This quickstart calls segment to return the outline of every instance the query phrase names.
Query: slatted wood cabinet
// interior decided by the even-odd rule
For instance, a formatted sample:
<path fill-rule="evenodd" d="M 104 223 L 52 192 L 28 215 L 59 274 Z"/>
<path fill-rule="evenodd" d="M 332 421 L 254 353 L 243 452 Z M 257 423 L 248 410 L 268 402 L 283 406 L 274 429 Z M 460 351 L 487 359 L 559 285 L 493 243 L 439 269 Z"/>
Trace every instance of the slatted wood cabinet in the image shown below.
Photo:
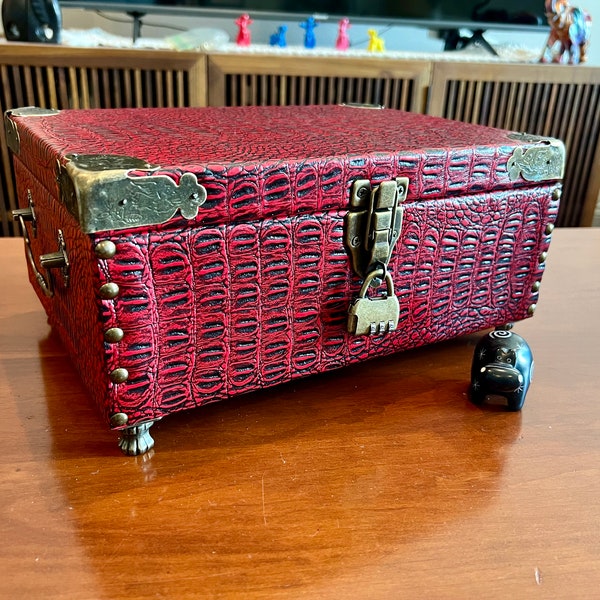
<path fill-rule="evenodd" d="M 453 61 L 404 60 L 383 57 L 279 55 L 275 54 L 211 53 L 101 49 L 84 49 L 0 43 L 0 110 L 29 105 L 59 108 L 170 106 L 300 105 L 342 103 L 366 103 L 423 113 L 563 139 L 568 151 L 565 184 L 558 224 L 564 226 L 591 225 L 600 190 L 600 67 L 459 62 Z M 0 166 L 2 173 L 0 189 L 1 235 L 19 235 L 9 213 L 16 203 L 10 158 L 3 128 L 0 132 Z"/>
<path fill-rule="evenodd" d="M 215 106 L 260 105 L 298 105 L 351 103 L 378 104 L 393 108 L 417 112 L 425 112 L 432 65 L 429 61 L 405 61 L 376 58 L 356 58 L 317 56 L 293 56 L 253 55 L 243 56 L 221 53 L 208 56 L 208 103 Z"/>
<path fill-rule="evenodd" d="M 433 67 L 428 110 L 430 114 L 468 122 L 530 133 L 535 135 L 556 137 L 564 141 L 568 153 L 558 224 L 568 226 L 591 225 L 600 189 L 600 69 L 583 66 L 523 64 L 472 64 L 467 68 L 459 63 L 436 63 Z"/>

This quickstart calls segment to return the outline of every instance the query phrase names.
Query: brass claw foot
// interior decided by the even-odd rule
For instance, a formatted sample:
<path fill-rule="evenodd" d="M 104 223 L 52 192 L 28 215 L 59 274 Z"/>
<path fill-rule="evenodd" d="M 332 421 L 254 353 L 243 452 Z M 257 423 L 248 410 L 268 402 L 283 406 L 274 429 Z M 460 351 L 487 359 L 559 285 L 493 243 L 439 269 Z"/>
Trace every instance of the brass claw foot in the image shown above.
<path fill-rule="evenodd" d="M 119 446 L 123 453 L 127 455 L 134 456 L 140 455 L 146 453 L 154 447 L 154 440 L 148 431 L 154 422 L 147 422 L 124 429 L 121 433 L 121 437 L 119 441 Z"/>

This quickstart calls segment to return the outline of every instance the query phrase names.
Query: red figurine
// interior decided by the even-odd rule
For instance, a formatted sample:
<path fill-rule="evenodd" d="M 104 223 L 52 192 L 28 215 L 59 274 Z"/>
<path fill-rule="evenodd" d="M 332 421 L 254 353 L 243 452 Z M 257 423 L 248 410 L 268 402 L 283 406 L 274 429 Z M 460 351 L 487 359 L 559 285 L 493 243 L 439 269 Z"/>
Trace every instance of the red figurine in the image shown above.
<path fill-rule="evenodd" d="M 338 24 L 338 35 L 335 46 L 339 50 L 347 50 L 350 46 L 350 42 L 348 32 L 350 26 L 350 22 L 348 18 L 342 18 Z"/>
<path fill-rule="evenodd" d="M 248 14 L 242 14 L 234 23 L 239 27 L 239 31 L 236 40 L 237 45 L 244 46 L 249 46 L 251 43 L 251 33 L 249 27 L 253 22 Z"/>
<path fill-rule="evenodd" d="M 592 19 L 589 13 L 582 9 L 571 6 L 567 0 L 545 0 L 545 7 L 547 19 L 551 29 L 549 37 L 541 58 L 541 62 L 545 62 L 577 64 L 585 62 L 587 49 L 590 37 Z"/>

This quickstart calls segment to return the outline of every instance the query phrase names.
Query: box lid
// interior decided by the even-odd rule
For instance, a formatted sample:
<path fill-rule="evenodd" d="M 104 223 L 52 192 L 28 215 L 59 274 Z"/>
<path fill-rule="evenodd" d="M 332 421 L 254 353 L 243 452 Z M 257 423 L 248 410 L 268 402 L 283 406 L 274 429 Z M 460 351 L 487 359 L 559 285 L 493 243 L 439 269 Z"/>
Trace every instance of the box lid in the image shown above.
<path fill-rule="evenodd" d="M 390 109 L 375 110 L 359 106 L 343 106 L 99 109 L 57 111 L 29 107 L 5 113 L 7 142 L 16 155 L 67 207 L 87 233 L 160 224 L 172 221 L 178 226 L 282 217 L 311 212 L 347 210 L 353 181 L 365 178 L 375 183 L 400 177 L 409 177 L 407 203 L 531 185 L 541 181 L 562 179 L 566 152 L 561 141 Z"/>

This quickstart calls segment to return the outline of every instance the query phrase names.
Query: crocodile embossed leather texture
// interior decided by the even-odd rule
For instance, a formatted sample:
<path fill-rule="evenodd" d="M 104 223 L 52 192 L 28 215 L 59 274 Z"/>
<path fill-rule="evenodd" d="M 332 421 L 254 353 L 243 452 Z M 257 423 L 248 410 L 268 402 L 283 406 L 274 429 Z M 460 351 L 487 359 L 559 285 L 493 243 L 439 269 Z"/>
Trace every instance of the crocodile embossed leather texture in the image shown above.
<path fill-rule="evenodd" d="M 257 125 L 246 135 L 225 120 L 227 109 L 210 109 L 205 112 L 174 110 L 169 121 L 155 120 L 159 110 L 65 111 L 56 117 L 29 118 L 21 136 L 21 159 L 31 166 L 39 159 L 46 167 L 37 170 L 41 184 L 17 161 L 21 205 L 26 203 L 24 189 L 34 187 L 43 207 L 49 239 L 62 227 L 73 266 L 73 285 L 42 301 L 93 395 L 107 417 L 120 412 L 129 415 L 128 425 L 297 378 L 528 317 L 535 302 L 550 240 L 546 227 L 557 219 L 559 182 L 535 185 L 509 182 L 505 162 L 516 144 L 505 132 L 402 113 L 386 121 L 385 112 L 336 107 L 298 108 L 306 133 L 285 122 L 290 110 L 242 109 L 237 114 Z M 161 225 L 83 235 L 72 216 L 57 202 L 47 202 L 50 195 L 57 196 L 55 163 L 67 152 L 102 152 L 141 156 L 174 178 L 191 170 L 207 189 L 208 198 L 194 221 L 178 216 Z M 401 234 L 389 265 L 400 306 L 399 328 L 390 334 L 355 337 L 346 332 L 347 308 L 362 284 L 353 272 L 342 238 L 351 184 L 357 177 L 374 181 L 407 175 L 411 181 Z M 105 239 L 114 242 L 117 251 L 113 258 L 97 259 L 92 248 Z M 123 340 L 113 343 L 104 342 L 104 331 L 115 326 L 123 330 Z M 118 284 L 116 298 L 102 299 L 98 289 L 106 283 Z M 116 369 L 127 369 L 127 381 L 114 384 L 109 375 Z"/>
<path fill-rule="evenodd" d="M 398 330 L 388 335 L 355 337 L 346 332 L 346 313 L 351 299 L 357 295 L 361 282 L 352 273 L 343 244 L 343 214 L 336 211 L 286 218 L 191 229 L 118 233 L 97 238 L 113 240 L 118 250 L 114 258 L 101 262 L 101 281 L 118 283 L 121 293 L 115 300 L 103 300 L 105 328 L 118 326 L 126 332 L 123 342 L 109 346 L 106 370 L 125 367 L 131 376 L 128 382 L 110 387 L 111 412 L 123 412 L 142 420 L 337 367 L 528 317 L 528 310 L 538 297 L 532 286 L 541 278 L 543 267 L 538 258 L 550 242 L 543 229 L 555 217 L 557 208 L 550 185 L 525 192 L 503 192 L 407 206 L 402 236 L 389 267 L 401 308 Z"/>
<path fill-rule="evenodd" d="M 49 323 L 61 339 L 92 398 L 108 418 L 107 392 L 109 381 L 105 366 L 104 332 L 100 318 L 101 310 L 98 297 L 99 281 L 98 269 L 90 238 L 82 233 L 77 222 L 56 199 L 32 174 L 18 158 L 14 162 L 16 179 L 18 183 L 18 200 L 21 207 L 28 207 L 28 190 L 34 203 L 36 218 L 36 234 L 34 235 L 31 223 L 27 224 L 34 259 L 38 270 L 47 279 L 51 276 L 54 282 L 54 297 L 45 296 L 30 268 L 29 273 L 31 282 L 48 316 Z M 39 255 L 56 252 L 58 248 L 57 236 L 60 229 L 63 233 L 68 257 L 70 262 L 68 288 L 57 270 L 50 274 L 40 266 Z"/>

